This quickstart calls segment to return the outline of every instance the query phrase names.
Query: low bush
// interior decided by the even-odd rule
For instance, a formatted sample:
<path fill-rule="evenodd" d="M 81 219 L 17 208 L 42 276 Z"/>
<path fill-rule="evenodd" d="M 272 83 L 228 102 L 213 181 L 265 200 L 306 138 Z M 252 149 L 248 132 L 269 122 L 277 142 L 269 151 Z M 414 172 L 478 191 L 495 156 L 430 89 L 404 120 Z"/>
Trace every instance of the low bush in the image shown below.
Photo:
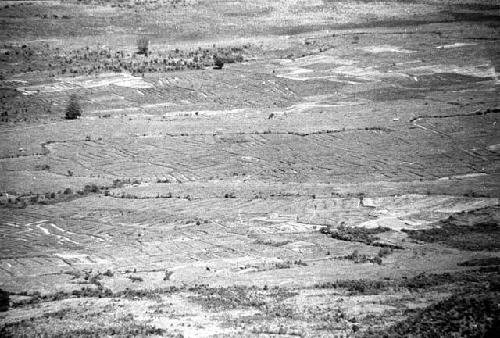
<path fill-rule="evenodd" d="M 96 193 L 100 191 L 99 187 L 95 184 L 87 184 L 86 186 L 85 184 L 84 191 L 86 193 Z"/>

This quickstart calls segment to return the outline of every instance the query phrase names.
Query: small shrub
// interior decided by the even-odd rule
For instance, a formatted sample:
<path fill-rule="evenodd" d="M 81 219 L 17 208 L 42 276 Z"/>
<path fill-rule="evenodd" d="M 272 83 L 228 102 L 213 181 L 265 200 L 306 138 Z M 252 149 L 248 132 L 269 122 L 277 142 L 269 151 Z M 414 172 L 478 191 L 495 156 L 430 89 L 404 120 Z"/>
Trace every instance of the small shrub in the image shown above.
<path fill-rule="evenodd" d="M 108 269 L 107 271 L 103 273 L 103 276 L 109 277 L 113 277 L 114 275 L 112 271 Z"/>
<path fill-rule="evenodd" d="M 96 193 L 100 191 L 99 187 L 95 184 L 86 184 L 84 188 L 84 192 L 87 192 Z"/>
<path fill-rule="evenodd" d="M 382 249 L 381 247 L 378 253 L 378 257 L 382 258 L 387 256 L 392 253 L 392 250 L 390 248 L 386 247 L 382 247 Z"/>
<path fill-rule="evenodd" d="M 35 168 L 37 170 L 50 170 L 50 166 L 46 164 L 42 165 L 36 165 Z"/>
<path fill-rule="evenodd" d="M 129 276 L 128 278 L 133 282 L 143 282 L 143 278 L 138 276 Z"/>
<path fill-rule="evenodd" d="M 170 271 L 166 270 L 165 273 L 165 275 L 163 279 L 164 281 L 169 280 L 170 280 L 170 278 L 173 273 L 173 271 Z"/>

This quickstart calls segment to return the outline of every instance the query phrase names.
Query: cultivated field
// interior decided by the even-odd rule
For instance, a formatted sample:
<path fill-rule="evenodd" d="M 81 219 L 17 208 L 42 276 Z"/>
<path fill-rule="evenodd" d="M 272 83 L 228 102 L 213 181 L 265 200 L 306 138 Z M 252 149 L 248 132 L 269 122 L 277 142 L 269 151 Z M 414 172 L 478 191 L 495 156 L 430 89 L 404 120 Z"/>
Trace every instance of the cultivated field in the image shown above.
<path fill-rule="evenodd" d="M 0 336 L 32 336 L 301 337 L 493 337 L 500 329 L 500 195 L 499 4 L 492 0 L 338 0 L 240 0 L 73 0 L 69 1 L 0 1 L 0 289 Z M 64 119 L 70 95 L 75 94 L 82 109 L 79 119 Z M 148 52 L 138 53 L 139 40 L 147 41 Z"/>

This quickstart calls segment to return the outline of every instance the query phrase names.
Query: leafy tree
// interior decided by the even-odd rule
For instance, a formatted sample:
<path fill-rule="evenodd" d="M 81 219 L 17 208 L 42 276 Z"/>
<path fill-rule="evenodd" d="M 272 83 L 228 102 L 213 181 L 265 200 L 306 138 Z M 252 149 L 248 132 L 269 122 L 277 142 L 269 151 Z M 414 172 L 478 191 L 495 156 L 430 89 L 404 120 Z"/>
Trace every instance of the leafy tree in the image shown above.
<path fill-rule="evenodd" d="M 148 56 L 149 50 L 149 44 L 150 42 L 146 36 L 142 36 L 137 39 L 137 41 L 138 53 L 141 54 Z"/>
<path fill-rule="evenodd" d="M 78 96 L 77 98 L 76 94 L 72 94 L 70 97 L 68 105 L 66 108 L 66 113 L 65 118 L 69 120 L 73 119 L 77 119 L 81 114 L 82 110 L 78 101 Z"/>
<path fill-rule="evenodd" d="M 214 67 L 212 68 L 216 69 L 220 69 L 219 70 L 223 68 L 224 62 L 219 56 L 215 56 L 214 59 Z"/>

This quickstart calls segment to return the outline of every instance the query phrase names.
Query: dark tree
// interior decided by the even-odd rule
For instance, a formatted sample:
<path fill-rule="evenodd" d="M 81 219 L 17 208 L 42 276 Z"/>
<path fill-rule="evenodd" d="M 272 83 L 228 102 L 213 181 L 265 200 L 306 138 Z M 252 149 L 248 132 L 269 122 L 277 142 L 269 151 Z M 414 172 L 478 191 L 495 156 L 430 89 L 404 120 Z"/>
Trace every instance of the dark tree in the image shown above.
<path fill-rule="evenodd" d="M 137 39 L 137 41 L 138 53 L 141 54 L 148 56 L 149 50 L 149 45 L 150 41 L 144 36 L 142 36 Z"/>
<path fill-rule="evenodd" d="M 212 68 L 216 69 L 220 69 L 219 70 L 223 68 L 224 63 L 223 61 L 220 57 L 216 56 L 214 58 L 214 67 Z"/>
<path fill-rule="evenodd" d="M 72 94 L 70 97 L 68 105 L 66 108 L 66 113 L 65 118 L 70 120 L 73 119 L 77 119 L 81 114 L 82 110 L 78 101 L 78 96 L 77 98 L 76 94 Z"/>
<path fill-rule="evenodd" d="M 9 307 L 9 292 L 0 289 L 0 312 L 3 312 L 8 311 Z"/>

